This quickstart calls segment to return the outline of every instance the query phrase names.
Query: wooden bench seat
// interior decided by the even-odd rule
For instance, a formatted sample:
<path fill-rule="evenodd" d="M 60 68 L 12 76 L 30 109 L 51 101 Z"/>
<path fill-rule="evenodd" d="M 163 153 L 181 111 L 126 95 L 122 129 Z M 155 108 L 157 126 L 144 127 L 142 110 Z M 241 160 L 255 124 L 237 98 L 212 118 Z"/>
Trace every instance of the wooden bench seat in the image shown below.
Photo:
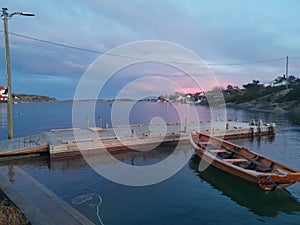
<path fill-rule="evenodd" d="M 225 162 L 233 163 L 236 162 L 246 162 L 249 160 L 242 158 L 237 158 L 233 159 L 224 159 Z"/>
<path fill-rule="evenodd" d="M 220 150 L 209 150 L 209 152 L 216 153 L 216 154 L 221 153 L 228 153 L 228 151 L 222 149 Z"/>

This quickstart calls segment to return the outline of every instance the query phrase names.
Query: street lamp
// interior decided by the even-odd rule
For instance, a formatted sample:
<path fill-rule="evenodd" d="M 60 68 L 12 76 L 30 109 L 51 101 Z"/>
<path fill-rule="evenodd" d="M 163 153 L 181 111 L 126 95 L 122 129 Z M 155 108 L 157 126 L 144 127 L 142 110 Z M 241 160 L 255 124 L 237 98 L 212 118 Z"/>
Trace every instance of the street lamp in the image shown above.
<path fill-rule="evenodd" d="M 13 102 L 12 95 L 11 74 L 10 67 L 10 52 L 9 48 L 8 29 L 8 19 L 12 18 L 15 15 L 30 16 L 34 16 L 34 14 L 33 13 L 21 12 L 15 12 L 10 14 L 7 12 L 8 8 L 2 8 L 2 17 L 4 24 L 4 29 L 5 47 L 6 67 L 6 74 L 8 90 L 7 110 L 8 114 L 8 139 L 12 139 L 13 137 L 13 115 L 12 110 L 13 112 L 12 106 Z"/>

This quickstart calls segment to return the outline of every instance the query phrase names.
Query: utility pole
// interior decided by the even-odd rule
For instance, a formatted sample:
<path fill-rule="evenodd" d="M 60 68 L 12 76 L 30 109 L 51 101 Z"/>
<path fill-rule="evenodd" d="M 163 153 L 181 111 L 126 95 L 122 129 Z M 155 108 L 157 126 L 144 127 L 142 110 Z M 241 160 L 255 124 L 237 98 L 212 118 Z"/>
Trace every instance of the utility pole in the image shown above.
<path fill-rule="evenodd" d="M 8 19 L 12 18 L 12 16 L 16 15 L 29 16 L 33 16 L 35 15 L 31 13 L 21 12 L 17 12 L 10 14 L 7 12 L 8 8 L 2 8 L 2 17 L 4 24 L 4 31 L 5 47 L 6 67 L 6 74 L 8 90 L 7 110 L 8 116 L 8 139 L 12 139 L 13 137 L 13 107 L 12 88 L 11 79 L 10 60 L 10 51 L 9 47 L 8 28 Z"/>
<path fill-rule="evenodd" d="M 286 79 L 288 79 L 288 55 L 286 58 Z"/>
<path fill-rule="evenodd" d="M 8 17 L 7 8 L 2 8 L 2 17 L 4 24 L 4 29 L 5 47 L 6 67 L 6 75 L 8 90 L 7 110 L 8 114 L 8 139 L 12 139 L 13 137 L 13 112 L 12 106 L 13 102 L 12 95 L 11 75 L 10 66 L 10 51 L 9 47 L 8 30 Z"/>
<path fill-rule="evenodd" d="M 288 55 L 286 58 L 286 89 L 288 89 Z"/>

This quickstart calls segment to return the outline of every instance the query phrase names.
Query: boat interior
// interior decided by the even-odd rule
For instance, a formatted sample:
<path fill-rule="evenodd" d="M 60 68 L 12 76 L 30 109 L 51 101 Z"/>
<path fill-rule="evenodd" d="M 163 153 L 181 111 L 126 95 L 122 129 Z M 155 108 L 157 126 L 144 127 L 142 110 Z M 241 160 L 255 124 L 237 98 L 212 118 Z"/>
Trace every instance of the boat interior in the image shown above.
<path fill-rule="evenodd" d="M 210 138 L 205 137 L 204 140 L 201 140 L 201 136 L 196 143 L 199 148 L 204 152 L 208 153 L 219 159 L 223 160 L 225 162 L 230 163 L 244 169 L 258 172 L 267 173 L 273 173 L 284 176 L 292 172 L 296 172 L 282 165 L 255 153 L 243 147 L 240 147 L 225 141 L 219 141 L 218 139 Z"/>

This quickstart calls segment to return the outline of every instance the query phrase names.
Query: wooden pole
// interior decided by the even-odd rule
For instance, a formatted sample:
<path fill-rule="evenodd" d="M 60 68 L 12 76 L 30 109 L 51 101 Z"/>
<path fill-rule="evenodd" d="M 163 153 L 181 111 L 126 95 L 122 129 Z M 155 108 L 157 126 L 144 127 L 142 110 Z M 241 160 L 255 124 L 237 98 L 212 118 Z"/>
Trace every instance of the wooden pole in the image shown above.
<path fill-rule="evenodd" d="M 8 17 L 7 8 L 2 8 L 2 16 L 4 23 L 4 30 L 5 46 L 6 66 L 6 74 L 8 90 L 7 111 L 8 109 L 8 139 L 12 139 L 13 137 L 13 110 L 12 87 L 11 80 L 10 61 L 10 51 L 9 47 L 8 30 Z"/>

